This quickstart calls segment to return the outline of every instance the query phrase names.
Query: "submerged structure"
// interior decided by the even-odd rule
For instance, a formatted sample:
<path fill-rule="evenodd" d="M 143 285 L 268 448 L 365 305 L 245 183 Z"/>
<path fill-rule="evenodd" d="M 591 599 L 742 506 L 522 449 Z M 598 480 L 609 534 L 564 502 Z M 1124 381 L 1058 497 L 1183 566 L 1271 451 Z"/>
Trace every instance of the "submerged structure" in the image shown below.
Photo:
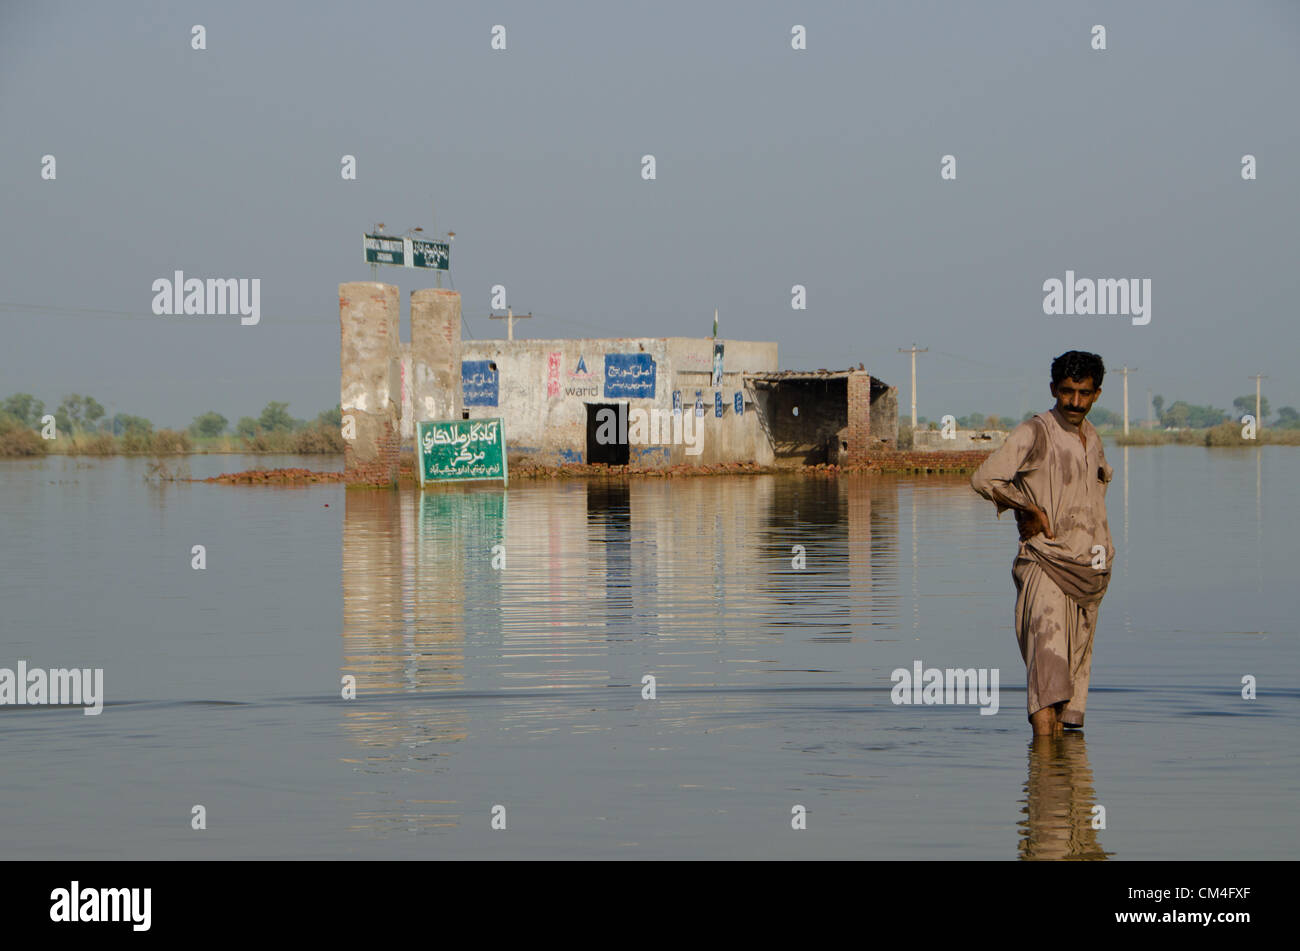
<path fill-rule="evenodd" d="M 897 444 L 897 390 L 862 370 L 802 372 L 779 370 L 777 343 L 676 337 L 500 340 L 462 341 L 460 297 L 454 290 L 428 289 L 410 293 L 410 342 L 400 340 L 400 298 L 397 286 L 372 281 L 340 284 L 341 404 L 344 420 L 353 419 L 353 435 L 345 441 L 345 482 L 376 484 L 396 482 L 402 449 L 414 449 L 415 421 L 503 417 L 510 465 L 586 463 L 648 467 L 742 463 L 775 466 L 855 462 L 874 449 L 894 449 Z"/>

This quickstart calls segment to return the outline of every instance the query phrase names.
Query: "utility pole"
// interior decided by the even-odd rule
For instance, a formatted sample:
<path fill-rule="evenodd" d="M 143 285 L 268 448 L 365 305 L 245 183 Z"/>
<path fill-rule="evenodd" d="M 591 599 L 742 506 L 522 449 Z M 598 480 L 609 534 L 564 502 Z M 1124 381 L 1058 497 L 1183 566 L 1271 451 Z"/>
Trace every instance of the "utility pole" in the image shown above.
<path fill-rule="evenodd" d="M 490 319 L 503 319 L 507 320 L 507 339 L 513 342 L 513 320 L 518 319 L 526 319 L 532 317 L 531 313 L 522 315 L 513 315 L 512 310 L 509 306 L 506 315 L 489 315 Z"/>
<path fill-rule="evenodd" d="M 911 426 L 914 431 L 917 424 L 916 397 L 916 353 L 921 353 L 928 352 L 928 348 L 924 348 L 918 349 L 914 342 L 911 349 L 899 348 L 898 352 L 902 353 L 911 352 Z"/>
<path fill-rule="evenodd" d="M 1261 404 L 1261 380 L 1268 377 L 1262 374 L 1257 373 L 1254 377 L 1256 384 L 1256 405 L 1255 422 L 1257 429 L 1262 427 L 1262 421 L 1260 416 Z"/>
<path fill-rule="evenodd" d="M 1126 437 L 1129 433 L 1129 411 L 1128 388 L 1128 373 L 1135 372 L 1137 368 L 1128 368 L 1125 364 L 1120 371 L 1123 375 L 1124 382 L 1123 387 L 1123 432 Z"/>

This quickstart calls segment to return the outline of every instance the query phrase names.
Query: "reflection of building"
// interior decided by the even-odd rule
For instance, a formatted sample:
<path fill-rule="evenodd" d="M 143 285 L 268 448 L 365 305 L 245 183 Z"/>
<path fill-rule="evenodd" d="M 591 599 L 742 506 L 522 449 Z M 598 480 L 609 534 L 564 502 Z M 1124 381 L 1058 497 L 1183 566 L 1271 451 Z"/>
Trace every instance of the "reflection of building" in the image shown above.
<path fill-rule="evenodd" d="M 1019 855 L 1022 860 L 1106 860 L 1112 853 L 1104 852 L 1093 824 L 1096 796 L 1083 733 L 1068 732 L 1063 736 L 1038 736 L 1031 741 L 1022 813 L 1025 817 L 1018 824 L 1020 828 Z"/>
<path fill-rule="evenodd" d="M 343 630 L 341 674 L 356 677 L 356 699 L 342 704 L 342 729 L 354 750 L 341 760 L 361 772 L 395 777 L 435 773 L 469 733 L 467 710 L 454 700 L 429 699 L 427 692 L 465 687 L 465 640 L 467 605 L 484 576 L 476 570 L 478 547 L 500 537 L 504 499 L 458 493 L 372 492 L 346 492 L 342 547 Z M 422 789 L 419 798 L 403 799 L 386 786 L 360 796 L 353 828 L 378 835 L 419 833 L 459 824 L 456 808 Z"/>
<path fill-rule="evenodd" d="M 358 775 L 354 828 L 374 834 L 430 833 L 474 819 L 465 790 L 472 757 L 510 731 L 522 737 L 558 730 L 612 731 L 619 723 L 594 713 L 597 693 L 633 704 L 645 673 L 660 677 L 659 715 L 666 731 L 705 729 L 698 721 L 721 714 L 734 724 L 755 724 L 772 715 L 762 691 L 711 690 L 715 687 L 809 679 L 770 663 L 787 636 L 839 638 L 872 625 L 897 625 L 899 479 L 861 475 L 832 479 L 765 475 L 718 478 L 523 481 L 507 491 L 493 485 L 448 486 L 436 491 L 347 491 L 342 544 L 343 637 L 340 673 L 357 677 L 357 700 L 337 706 L 345 745 L 340 764 Z M 793 545 L 806 546 L 809 570 L 796 570 L 791 563 Z"/>
<path fill-rule="evenodd" d="M 411 343 L 400 342 L 400 299 L 395 286 L 371 282 L 340 284 L 341 407 L 355 429 L 344 448 L 348 482 L 394 482 L 399 448 L 412 447 L 417 420 L 504 417 L 510 462 L 632 464 L 654 468 L 739 462 L 782 465 L 854 461 L 871 450 L 897 445 L 897 391 L 862 369 L 837 372 L 779 372 L 777 343 L 678 337 L 535 340 L 461 340 L 459 294 L 441 289 L 411 292 Z M 619 420 L 612 437 L 600 428 L 608 410 Z"/>

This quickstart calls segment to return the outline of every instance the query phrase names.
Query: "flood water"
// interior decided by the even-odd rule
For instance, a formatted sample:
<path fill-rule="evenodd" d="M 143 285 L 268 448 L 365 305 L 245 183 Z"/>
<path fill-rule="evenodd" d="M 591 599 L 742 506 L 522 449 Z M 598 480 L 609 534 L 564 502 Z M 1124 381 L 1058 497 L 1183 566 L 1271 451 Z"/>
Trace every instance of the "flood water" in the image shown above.
<path fill-rule="evenodd" d="M 1300 453 L 1286 446 L 1244 451 L 1173 446 L 1106 450 L 1116 472 L 1107 501 L 1117 560 L 1097 632 L 1085 732 L 1034 744 L 1025 715 L 1024 669 L 1012 630 L 1014 521 L 971 492 L 965 477 L 746 477 L 538 482 L 434 492 L 148 483 L 141 459 L 0 461 L 0 666 L 103 668 L 106 703 L 99 717 L 71 707 L 0 706 L 0 856 L 7 858 L 837 858 L 1076 859 L 1293 858 L 1300 836 L 1293 814 L 1300 787 L 1296 516 Z M 923 667 L 998 669 L 1000 707 L 990 716 L 974 705 L 894 705 L 890 672 Z M 252 467 L 339 465 L 321 458 L 192 456 L 195 478 Z M 194 806 L 205 807 L 206 830 L 190 827 Z M 1241 697 L 1246 676 L 1257 678 L 1256 699 Z M 193 546 L 204 545 L 206 568 L 193 569 Z M 355 677 L 356 699 L 342 698 L 344 677 Z M 806 829 L 791 828 L 797 806 L 806 810 Z"/>

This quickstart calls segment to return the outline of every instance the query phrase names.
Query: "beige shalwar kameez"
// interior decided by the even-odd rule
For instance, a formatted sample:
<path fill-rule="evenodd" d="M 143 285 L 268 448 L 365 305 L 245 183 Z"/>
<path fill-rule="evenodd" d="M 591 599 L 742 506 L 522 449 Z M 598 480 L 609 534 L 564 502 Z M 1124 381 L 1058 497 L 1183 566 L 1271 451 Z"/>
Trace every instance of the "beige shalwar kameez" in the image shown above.
<path fill-rule="evenodd" d="M 1099 435 L 1086 419 L 1076 428 L 1053 408 L 1018 426 L 970 479 L 973 490 L 996 503 L 998 512 L 1031 504 L 1045 511 L 1052 538 L 1040 533 L 1020 543 L 1012 572 L 1017 591 L 1014 626 L 1027 671 L 1027 711 L 1030 716 L 1043 708 L 1065 700 L 1061 721 L 1079 727 L 1084 720 L 1098 607 L 1109 581 L 1114 551 L 1105 511 L 1105 490 L 1114 472 L 1105 459 Z"/>

